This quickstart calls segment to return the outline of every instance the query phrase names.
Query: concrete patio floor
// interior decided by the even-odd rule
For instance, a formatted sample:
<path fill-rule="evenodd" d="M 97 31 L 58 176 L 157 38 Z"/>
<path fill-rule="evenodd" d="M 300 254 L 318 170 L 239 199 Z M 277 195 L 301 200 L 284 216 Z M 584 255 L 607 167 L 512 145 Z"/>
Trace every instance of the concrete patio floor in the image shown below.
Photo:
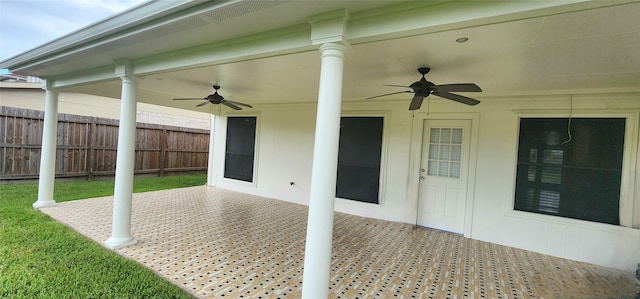
<path fill-rule="evenodd" d="M 459 235 L 426 228 L 336 213 L 331 270 L 330 298 L 636 298 L 640 288 L 632 273 L 465 238 Z M 306 206 L 210 187 L 194 187 L 133 194 L 132 232 L 139 244 L 116 250 L 122 256 L 135 260 L 199 298 L 299 298 L 301 294 L 307 213 Z M 67 225 L 96 242 L 102 243 L 111 236 L 112 196 L 58 203 L 55 207 L 41 208 L 42 212 Z"/>

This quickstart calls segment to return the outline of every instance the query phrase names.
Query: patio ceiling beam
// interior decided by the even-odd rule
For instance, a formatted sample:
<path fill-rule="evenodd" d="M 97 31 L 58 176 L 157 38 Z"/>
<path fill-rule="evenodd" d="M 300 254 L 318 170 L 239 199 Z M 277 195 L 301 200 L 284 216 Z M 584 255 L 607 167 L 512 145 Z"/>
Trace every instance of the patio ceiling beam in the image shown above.
<path fill-rule="evenodd" d="M 244 61 L 315 50 L 309 39 L 310 29 L 308 24 L 303 24 L 238 38 L 190 48 L 173 51 L 134 61 L 133 72 L 138 75 L 144 75 L 162 72 L 172 71 Z"/>
<path fill-rule="evenodd" d="M 101 82 L 118 79 L 114 72 L 115 65 L 110 65 L 87 70 L 83 70 L 83 71 L 49 79 L 53 88 L 62 88 L 76 86 L 91 83 Z"/>

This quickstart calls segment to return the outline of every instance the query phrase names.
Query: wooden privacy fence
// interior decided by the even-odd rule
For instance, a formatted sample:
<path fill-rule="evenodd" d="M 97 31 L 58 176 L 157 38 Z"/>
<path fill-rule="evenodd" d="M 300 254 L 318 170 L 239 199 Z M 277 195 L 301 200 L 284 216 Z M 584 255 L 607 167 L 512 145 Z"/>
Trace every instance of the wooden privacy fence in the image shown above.
<path fill-rule="evenodd" d="M 91 180 L 96 176 L 109 176 L 115 174 L 118 131 L 118 120 L 63 114 L 59 114 L 57 130 L 56 177 L 86 177 Z M 209 144 L 209 131 L 205 130 L 137 123 L 136 135 L 135 174 L 155 174 L 162 176 L 171 172 L 205 172 L 207 167 Z M 38 177 L 39 172 L 44 112 L 0 106 L 0 176 L 0 180 L 32 179 Z"/>

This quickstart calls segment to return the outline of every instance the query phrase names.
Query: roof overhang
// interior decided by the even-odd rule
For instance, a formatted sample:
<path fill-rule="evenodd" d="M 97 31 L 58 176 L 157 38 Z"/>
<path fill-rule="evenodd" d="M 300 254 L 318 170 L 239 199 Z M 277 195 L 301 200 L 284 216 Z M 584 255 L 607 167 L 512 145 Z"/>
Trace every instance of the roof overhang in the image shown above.
<path fill-rule="evenodd" d="M 345 99 L 359 99 L 386 91 L 384 84 L 409 84 L 419 78 L 415 70 L 419 66 L 430 66 L 441 83 L 468 81 L 479 83 L 488 94 L 524 94 L 541 90 L 552 91 L 581 90 L 600 87 L 611 90 L 637 91 L 640 80 L 640 62 L 632 57 L 640 47 L 640 22 L 633 12 L 640 9 L 639 1 L 283 1 L 155 1 L 147 2 L 0 63 L 0 68 L 9 68 L 12 72 L 45 78 L 51 87 L 119 98 L 118 66 L 124 63 L 130 66 L 131 75 L 146 77 L 140 84 L 139 100 L 174 107 L 187 104 L 170 102 L 173 97 L 205 95 L 211 92 L 210 85 L 217 81 L 234 94 L 258 103 L 271 103 L 316 100 L 319 60 L 312 21 L 337 14 L 346 18 L 344 38 L 352 47 L 345 66 Z M 470 42 L 463 44 L 454 43 L 458 36 L 469 36 Z"/>

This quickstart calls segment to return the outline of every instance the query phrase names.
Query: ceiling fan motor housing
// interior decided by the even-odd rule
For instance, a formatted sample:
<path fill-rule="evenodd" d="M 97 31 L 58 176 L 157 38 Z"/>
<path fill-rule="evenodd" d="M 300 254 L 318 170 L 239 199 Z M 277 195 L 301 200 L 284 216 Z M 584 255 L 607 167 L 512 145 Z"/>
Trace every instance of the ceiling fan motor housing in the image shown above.
<path fill-rule="evenodd" d="M 213 94 L 211 94 L 206 97 L 206 99 L 210 102 L 214 104 L 220 104 L 224 98 L 225 97 L 223 97 L 217 93 L 217 91 Z"/>
<path fill-rule="evenodd" d="M 425 97 L 429 95 L 433 90 L 432 86 L 435 86 L 435 84 L 431 82 L 426 80 L 423 74 L 423 78 L 419 81 L 415 82 L 409 86 L 414 92 L 416 96 L 421 96 Z"/>

